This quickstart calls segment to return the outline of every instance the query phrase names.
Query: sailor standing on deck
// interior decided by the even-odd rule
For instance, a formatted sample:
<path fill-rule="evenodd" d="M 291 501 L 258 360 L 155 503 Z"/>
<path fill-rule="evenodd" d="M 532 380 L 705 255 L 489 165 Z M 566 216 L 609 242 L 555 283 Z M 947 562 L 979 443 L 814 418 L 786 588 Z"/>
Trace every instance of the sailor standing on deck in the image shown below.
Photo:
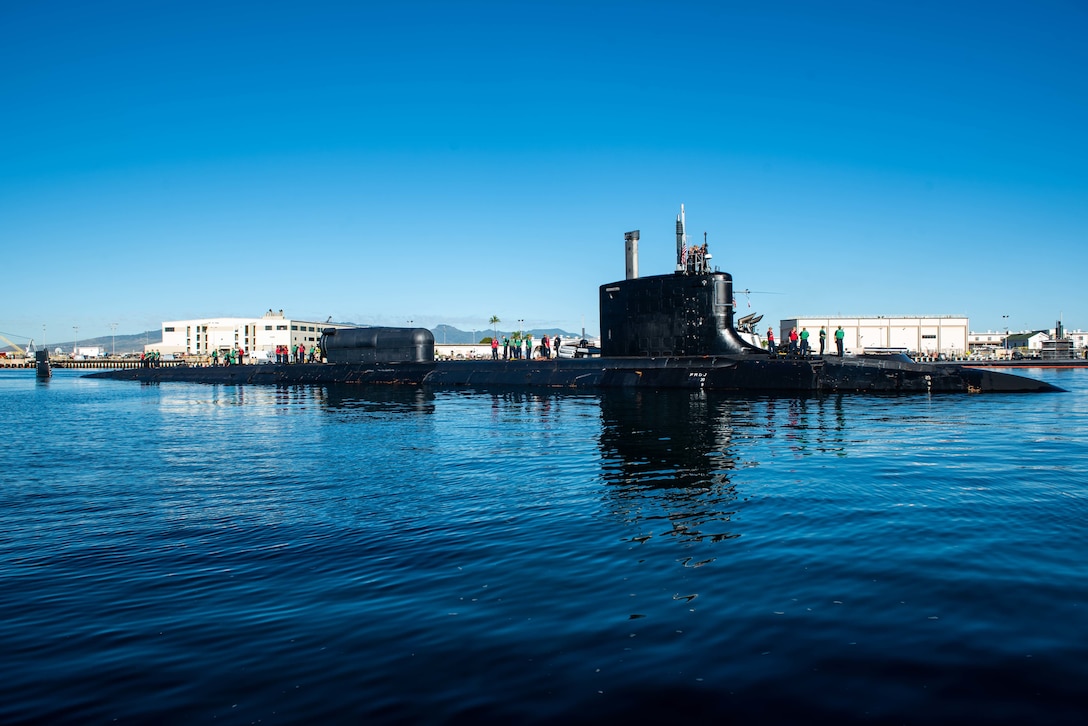
<path fill-rule="evenodd" d="M 767 331 L 767 347 L 770 354 L 775 355 L 777 354 L 777 349 L 774 336 L 773 330 L 770 326 Z"/>
<path fill-rule="evenodd" d="M 838 357 L 843 357 L 843 345 L 844 333 L 841 324 L 834 333 L 837 350 Z"/>
<path fill-rule="evenodd" d="M 826 330 L 822 325 L 819 331 L 819 347 L 820 345 L 819 353 L 822 357 L 825 350 L 826 334 Z"/>

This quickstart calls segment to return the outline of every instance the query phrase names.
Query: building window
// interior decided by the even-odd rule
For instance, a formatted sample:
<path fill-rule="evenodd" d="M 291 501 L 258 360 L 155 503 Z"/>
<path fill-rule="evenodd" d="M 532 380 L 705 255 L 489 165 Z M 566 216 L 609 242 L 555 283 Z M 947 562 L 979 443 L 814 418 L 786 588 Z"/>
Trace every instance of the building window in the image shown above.
<path fill-rule="evenodd" d="M 296 331 L 298 330 L 298 326 L 296 325 L 292 325 L 291 328 L 291 330 Z"/>
<path fill-rule="evenodd" d="M 271 325 L 267 325 L 263 327 L 266 331 L 270 331 L 272 330 L 272 326 Z"/>
<path fill-rule="evenodd" d="M 276 328 L 276 330 L 287 330 L 287 326 L 285 325 L 277 325 Z"/>
<path fill-rule="evenodd" d="M 164 327 L 164 332 L 175 332 L 175 328 L 172 326 L 168 326 Z"/>

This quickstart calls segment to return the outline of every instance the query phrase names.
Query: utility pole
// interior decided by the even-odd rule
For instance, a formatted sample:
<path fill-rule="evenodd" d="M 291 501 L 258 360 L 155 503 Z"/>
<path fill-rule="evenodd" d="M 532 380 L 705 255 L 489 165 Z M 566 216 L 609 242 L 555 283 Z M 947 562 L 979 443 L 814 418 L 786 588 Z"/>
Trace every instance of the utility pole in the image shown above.
<path fill-rule="evenodd" d="M 111 358 L 115 357 L 116 353 L 115 346 L 115 333 L 118 323 L 114 322 L 110 323 L 111 333 Z"/>

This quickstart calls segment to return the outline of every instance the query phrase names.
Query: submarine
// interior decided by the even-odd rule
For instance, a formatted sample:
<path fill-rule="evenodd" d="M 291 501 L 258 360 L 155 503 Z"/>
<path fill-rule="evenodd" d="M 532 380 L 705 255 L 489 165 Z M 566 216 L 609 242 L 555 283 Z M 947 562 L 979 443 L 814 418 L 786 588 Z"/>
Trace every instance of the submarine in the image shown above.
<path fill-rule="evenodd" d="M 1017 393 L 1062 391 L 1056 386 L 1024 376 L 973 367 L 915 362 L 904 354 L 818 355 L 775 355 L 752 343 L 734 324 L 733 276 L 712 267 L 708 244 L 689 246 L 683 205 L 676 221 L 676 268 L 670 273 L 640 277 L 638 271 L 638 231 L 625 233 L 626 277 L 599 287 L 601 338 L 599 356 L 526 360 L 436 360 L 434 335 L 425 328 L 369 327 L 323 329 L 319 344 L 325 360 L 316 363 L 237 365 L 214 367 L 150 367 L 94 372 L 87 377 L 149 382 L 175 381 L 229 384 L 374 384 L 443 387 L 534 387 L 572 389 L 619 388 L 699 389 L 758 394 L 879 393 Z M 741 330 L 751 332 L 750 315 Z"/>

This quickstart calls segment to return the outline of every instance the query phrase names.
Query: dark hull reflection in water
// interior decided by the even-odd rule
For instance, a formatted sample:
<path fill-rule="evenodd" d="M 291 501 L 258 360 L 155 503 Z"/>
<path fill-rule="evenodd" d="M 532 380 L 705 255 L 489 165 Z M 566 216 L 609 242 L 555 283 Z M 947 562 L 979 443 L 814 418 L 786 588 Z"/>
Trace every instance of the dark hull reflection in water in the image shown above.
<path fill-rule="evenodd" d="M 318 392 L 323 399 L 323 405 L 330 409 L 346 409 L 371 412 L 377 414 L 397 413 L 404 414 L 429 414 L 435 411 L 435 399 L 432 390 L 421 388 L 404 388 L 392 386 L 363 386 L 343 384 L 320 387 L 303 386 L 289 387 L 303 391 L 312 390 Z"/>
<path fill-rule="evenodd" d="M 602 473 L 624 519 L 645 529 L 631 538 L 642 543 L 655 536 L 672 536 L 682 539 L 718 541 L 740 536 L 729 524 L 739 502 L 747 498 L 730 479 L 737 468 L 756 466 L 759 462 L 743 459 L 744 446 L 734 442 L 760 436 L 773 439 L 781 435 L 793 451 L 844 452 L 846 422 L 841 395 L 815 398 L 795 397 L 787 399 L 738 397 L 715 393 L 610 392 L 601 396 L 602 426 L 600 441 L 603 459 Z"/>
<path fill-rule="evenodd" d="M 651 392 L 616 392 L 601 399 L 602 423 L 600 443 L 603 458 L 602 475 L 611 486 L 608 493 L 615 500 L 616 513 L 639 530 L 631 536 L 632 541 L 644 542 L 655 536 L 673 536 L 683 540 L 708 538 L 714 541 L 738 536 L 729 529 L 738 496 L 729 474 L 738 466 L 732 440 L 734 433 L 733 418 L 752 415 L 745 402 L 705 394 L 667 395 Z"/>
<path fill-rule="evenodd" d="M 46 385 L 0 372 L 0 416 L 11 422 L 0 459 L 0 592 L 0 723 L 662 723 L 698 719 L 708 723 L 1081 723 L 1088 697 L 1088 587 L 1082 546 L 1088 503 L 1082 464 L 1088 457 L 1088 374 L 1047 375 L 1070 395 L 760 398 L 685 391 L 552 392 L 538 389 L 430 391 L 404 387 L 154 385 L 81 378 L 60 371 Z"/>

